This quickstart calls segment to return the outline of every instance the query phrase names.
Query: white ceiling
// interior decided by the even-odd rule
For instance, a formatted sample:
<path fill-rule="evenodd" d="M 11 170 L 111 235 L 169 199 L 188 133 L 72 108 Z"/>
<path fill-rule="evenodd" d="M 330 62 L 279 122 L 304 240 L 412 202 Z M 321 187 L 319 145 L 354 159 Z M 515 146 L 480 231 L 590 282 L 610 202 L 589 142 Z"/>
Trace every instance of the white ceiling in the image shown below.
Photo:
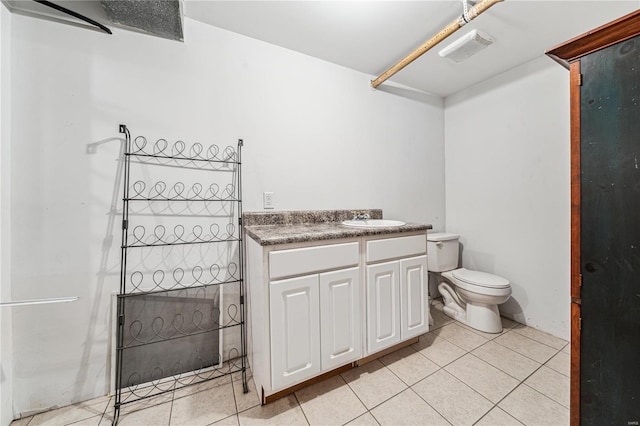
<path fill-rule="evenodd" d="M 184 16 L 218 27 L 290 49 L 368 74 L 374 78 L 439 31 L 443 27 L 462 13 L 461 0 L 393 1 L 220 1 L 184 0 Z M 542 55 L 546 49 L 640 8 L 640 0 L 561 1 L 551 0 L 506 0 L 497 4 L 390 79 L 399 84 L 444 97 Z M 457 64 L 439 57 L 438 51 L 460 36 L 475 28 L 480 29 L 493 37 L 495 41 L 493 45 L 462 63 Z"/>
<path fill-rule="evenodd" d="M 186 17 L 344 66 L 376 77 L 462 14 L 462 0 L 382 1 L 353 0 L 349 1 L 316 0 L 312 1 L 293 0 L 283 1 L 260 0 L 256 1 L 182 0 Z M 425 92 L 444 97 L 540 56 L 549 48 L 640 8 L 640 0 L 503 0 L 388 80 Z M 491 46 L 460 64 L 439 57 L 438 51 L 467 32 L 477 28 L 491 35 L 495 41 Z M 29 0 L 0 0 L 13 11 L 73 25 L 88 26 L 68 16 Z M 110 26 L 100 0 L 53 0 L 57 3 Z"/>

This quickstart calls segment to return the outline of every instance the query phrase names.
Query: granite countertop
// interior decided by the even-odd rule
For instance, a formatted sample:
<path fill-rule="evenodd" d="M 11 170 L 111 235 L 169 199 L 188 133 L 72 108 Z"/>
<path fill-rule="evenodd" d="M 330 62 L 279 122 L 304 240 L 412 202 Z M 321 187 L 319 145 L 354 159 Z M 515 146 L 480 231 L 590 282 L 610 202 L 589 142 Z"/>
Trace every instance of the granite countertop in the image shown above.
<path fill-rule="evenodd" d="M 342 220 L 350 220 L 352 216 L 351 210 L 332 210 L 330 211 L 310 211 L 264 212 L 248 212 L 243 215 L 244 228 L 247 235 L 263 246 L 270 245 L 338 239 L 354 237 L 421 231 L 425 231 L 433 227 L 427 224 L 408 223 L 398 227 L 359 228 L 349 227 L 341 224 Z M 373 219 L 382 219 L 382 210 L 377 209 L 371 210 L 365 209 L 360 211 L 364 211 Z"/>

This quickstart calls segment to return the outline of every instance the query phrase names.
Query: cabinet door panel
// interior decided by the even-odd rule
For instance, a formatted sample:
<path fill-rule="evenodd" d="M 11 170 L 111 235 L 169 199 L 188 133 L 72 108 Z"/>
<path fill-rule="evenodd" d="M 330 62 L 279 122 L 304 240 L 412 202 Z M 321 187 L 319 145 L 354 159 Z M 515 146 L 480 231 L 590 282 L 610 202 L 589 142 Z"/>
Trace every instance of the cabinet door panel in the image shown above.
<path fill-rule="evenodd" d="M 401 286 L 400 284 L 401 296 L 401 339 L 404 340 L 428 332 L 428 312 L 429 307 L 428 303 L 427 276 L 427 260 L 426 256 L 422 256 L 400 261 Z"/>
<path fill-rule="evenodd" d="M 399 342 L 400 338 L 399 262 L 396 261 L 367 266 L 367 349 L 369 354 L 376 352 Z"/>
<path fill-rule="evenodd" d="M 361 355 L 361 333 L 359 268 L 351 268 L 349 269 L 320 274 L 320 308 L 321 330 L 321 362 L 322 370 L 328 370 L 358 359 Z"/>
<path fill-rule="evenodd" d="M 319 373 L 320 369 L 319 303 L 318 276 L 314 275 L 279 281 L 271 282 L 270 286 L 271 338 L 271 355 L 272 385 L 274 390 L 289 386 Z"/>

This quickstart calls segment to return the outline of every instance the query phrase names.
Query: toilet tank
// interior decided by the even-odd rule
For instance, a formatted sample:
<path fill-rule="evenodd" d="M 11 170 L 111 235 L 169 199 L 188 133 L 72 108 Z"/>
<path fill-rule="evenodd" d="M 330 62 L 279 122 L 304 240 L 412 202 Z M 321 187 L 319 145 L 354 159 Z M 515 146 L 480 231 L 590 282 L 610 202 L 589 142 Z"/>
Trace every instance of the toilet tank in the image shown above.
<path fill-rule="evenodd" d="M 443 272 L 458 269 L 459 246 L 458 242 L 459 238 L 459 234 L 447 233 L 428 233 L 427 238 L 428 270 L 434 272 Z"/>

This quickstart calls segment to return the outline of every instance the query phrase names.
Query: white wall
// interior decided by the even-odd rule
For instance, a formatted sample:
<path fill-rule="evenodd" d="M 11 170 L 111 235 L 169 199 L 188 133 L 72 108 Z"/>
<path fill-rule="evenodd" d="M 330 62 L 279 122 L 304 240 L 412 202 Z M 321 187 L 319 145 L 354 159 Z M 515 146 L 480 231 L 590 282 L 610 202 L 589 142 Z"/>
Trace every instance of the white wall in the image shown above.
<path fill-rule="evenodd" d="M 12 300 L 10 266 L 11 253 L 10 246 L 11 237 L 10 216 L 10 145 L 11 111 L 10 61 L 11 47 L 11 27 L 12 17 L 3 2 L 0 6 L 0 301 L 7 301 Z M 12 308 L 0 308 L 0 425 L 8 425 L 13 418 L 12 402 L 13 398 L 12 337 Z"/>
<path fill-rule="evenodd" d="M 501 275 L 511 280 L 513 290 L 512 299 L 500 307 L 502 312 L 518 321 L 566 339 L 570 336 L 570 316 L 569 270 L 570 260 L 569 113 L 569 80 L 567 71 L 546 57 L 541 57 L 445 99 L 446 231 L 461 233 L 463 246 L 463 266 Z"/>
<path fill-rule="evenodd" d="M 14 309 L 14 398 L 17 414 L 82 400 L 107 393 L 110 370 L 110 294 L 118 289 L 119 245 L 120 172 L 117 161 L 120 142 L 117 125 L 127 123 L 135 135 L 234 145 L 237 138 L 243 138 L 244 210 L 261 210 L 262 191 L 274 191 L 277 209 L 383 208 L 387 217 L 433 223 L 437 228 L 444 225 L 443 105 L 439 99 L 421 102 L 369 88 L 370 76 L 186 19 L 185 44 L 118 30 L 112 36 L 14 14 L 12 34 L 13 100 L 12 138 L 13 298 L 22 299 L 79 295 L 77 303 Z"/>

